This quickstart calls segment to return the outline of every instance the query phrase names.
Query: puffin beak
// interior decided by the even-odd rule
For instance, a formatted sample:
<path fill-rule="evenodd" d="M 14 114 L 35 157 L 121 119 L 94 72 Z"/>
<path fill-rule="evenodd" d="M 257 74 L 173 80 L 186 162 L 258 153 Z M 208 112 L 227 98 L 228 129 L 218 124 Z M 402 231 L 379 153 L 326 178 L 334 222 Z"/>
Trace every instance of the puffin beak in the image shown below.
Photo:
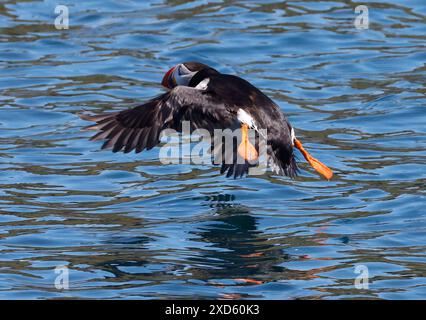
<path fill-rule="evenodd" d="M 301 142 L 296 138 L 294 138 L 294 146 L 298 149 L 299 149 L 302 154 L 304 157 L 314 169 L 328 180 L 329 180 L 333 177 L 333 173 L 332 170 L 318 160 L 311 156 L 303 147 Z"/>
<path fill-rule="evenodd" d="M 177 67 L 173 67 L 167 72 L 163 78 L 162 82 L 161 84 L 165 87 L 171 89 L 175 86 L 172 85 L 172 82 L 176 82 L 174 80 L 173 73 L 176 68 Z M 174 85 L 176 85 L 175 83 Z"/>

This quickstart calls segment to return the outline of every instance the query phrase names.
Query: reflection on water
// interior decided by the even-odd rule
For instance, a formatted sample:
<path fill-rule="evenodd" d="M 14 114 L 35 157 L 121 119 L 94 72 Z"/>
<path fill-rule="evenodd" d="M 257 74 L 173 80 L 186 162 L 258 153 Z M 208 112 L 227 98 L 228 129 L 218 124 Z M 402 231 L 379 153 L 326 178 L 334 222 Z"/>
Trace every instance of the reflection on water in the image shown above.
<path fill-rule="evenodd" d="M 3 1 L 0 5 L 0 260 L 0 298 L 79 298 L 267 298 L 271 299 L 402 298 L 420 299 L 426 297 L 425 217 L 426 147 L 425 115 L 426 5 L 422 0 L 368 2 L 371 23 L 368 30 L 354 29 L 354 4 L 349 1 L 131 1 L 63 1 L 70 9 L 70 30 L 55 30 L 55 3 L 48 1 Z M 216 167 L 159 164 L 157 148 L 140 154 L 114 154 L 99 150 L 100 144 L 86 141 L 90 134 L 80 130 L 85 124 L 76 114 L 84 110 L 95 113 L 126 108 L 162 92 L 159 82 L 168 67 L 187 60 L 200 60 L 224 72 L 242 75 L 274 99 L 289 117 L 298 134 L 314 154 L 337 172 L 332 182 L 323 181 L 302 162 L 302 175 L 294 181 L 269 174 L 233 181 L 220 176 Z M 354 286 L 356 265 L 369 268 L 369 289 L 358 289 Z M 69 291 L 55 288 L 56 266 L 69 267 Z"/>

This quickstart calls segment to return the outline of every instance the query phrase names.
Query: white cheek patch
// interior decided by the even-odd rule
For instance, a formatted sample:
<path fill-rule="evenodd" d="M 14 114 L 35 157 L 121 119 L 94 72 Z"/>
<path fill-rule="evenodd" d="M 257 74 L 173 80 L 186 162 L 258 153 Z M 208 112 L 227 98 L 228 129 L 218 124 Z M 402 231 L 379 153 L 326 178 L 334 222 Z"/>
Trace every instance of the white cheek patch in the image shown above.
<path fill-rule="evenodd" d="M 178 66 L 173 73 L 173 76 L 177 85 L 180 85 L 187 86 L 192 78 L 195 74 L 197 72 L 191 72 L 186 68 L 182 69 L 184 70 L 184 73 L 181 72 L 180 68 L 184 68 L 182 66 Z"/>
<path fill-rule="evenodd" d="M 208 84 L 210 80 L 211 79 L 207 78 L 205 79 L 198 84 L 195 88 L 195 89 L 202 90 L 206 90 L 208 86 Z"/>
<path fill-rule="evenodd" d="M 237 113 L 237 118 L 241 123 L 246 124 L 247 124 L 249 127 L 257 129 L 256 128 L 253 117 L 244 110 L 240 108 Z"/>

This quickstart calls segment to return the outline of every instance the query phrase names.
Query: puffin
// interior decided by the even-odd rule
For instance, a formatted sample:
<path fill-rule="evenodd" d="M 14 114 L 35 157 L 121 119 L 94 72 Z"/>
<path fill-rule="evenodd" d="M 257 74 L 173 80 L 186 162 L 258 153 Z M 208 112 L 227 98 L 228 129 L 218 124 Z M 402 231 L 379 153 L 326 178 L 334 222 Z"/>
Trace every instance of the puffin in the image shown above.
<path fill-rule="evenodd" d="M 159 144 L 162 131 L 166 129 L 173 129 L 181 133 L 183 121 L 188 121 L 191 130 L 204 129 L 213 134 L 218 130 L 238 129 L 238 138 L 233 140 L 231 151 L 227 151 L 219 144 L 219 148 L 212 145 L 211 151 L 214 164 L 221 165 L 220 172 L 228 177 L 239 178 L 249 174 L 249 170 L 259 164 L 260 154 L 260 139 L 264 141 L 266 164 L 275 174 L 295 178 L 299 171 L 295 156 L 295 149 L 299 150 L 308 163 L 321 175 L 329 181 L 333 175 L 332 170 L 308 153 L 295 135 L 295 131 L 280 107 L 260 90 L 247 81 L 235 75 L 225 74 L 203 63 L 190 61 L 178 64 L 166 72 L 161 83 L 168 91 L 140 105 L 120 111 L 94 115 L 80 114 L 81 119 L 95 123 L 85 127 L 86 130 L 94 130 L 98 131 L 90 140 L 104 140 L 101 149 L 110 149 L 114 152 L 122 151 L 128 153 L 134 150 L 137 154 L 145 149 L 149 150 Z"/>

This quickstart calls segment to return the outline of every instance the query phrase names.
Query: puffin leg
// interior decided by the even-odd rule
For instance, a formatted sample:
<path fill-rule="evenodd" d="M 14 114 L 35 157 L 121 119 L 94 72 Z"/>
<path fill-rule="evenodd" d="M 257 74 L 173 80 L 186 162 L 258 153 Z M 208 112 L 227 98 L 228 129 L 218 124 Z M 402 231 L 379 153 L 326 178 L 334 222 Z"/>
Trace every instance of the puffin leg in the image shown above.
<path fill-rule="evenodd" d="M 238 154 L 244 159 L 250 162 L 256 161 L 258 158 L 258 153 L 256 149 L 250 142 L 248 136 L 248 130 L 249 128 L 247 124 L 242 124 L 241 128 L 242 136 L 242 140 L 238 147 Z"/>
<path fill-rule="evenodd" d="M 332 178 L 333 174 L 332 170 L 315 158 L 310 155 L 303 147 L 301 142 L 296 138 L 294 138 L 294 146 L 298 149 L 299 149 L 302 154 L 304 157 L 314 169 L 328 180 Z"/>

